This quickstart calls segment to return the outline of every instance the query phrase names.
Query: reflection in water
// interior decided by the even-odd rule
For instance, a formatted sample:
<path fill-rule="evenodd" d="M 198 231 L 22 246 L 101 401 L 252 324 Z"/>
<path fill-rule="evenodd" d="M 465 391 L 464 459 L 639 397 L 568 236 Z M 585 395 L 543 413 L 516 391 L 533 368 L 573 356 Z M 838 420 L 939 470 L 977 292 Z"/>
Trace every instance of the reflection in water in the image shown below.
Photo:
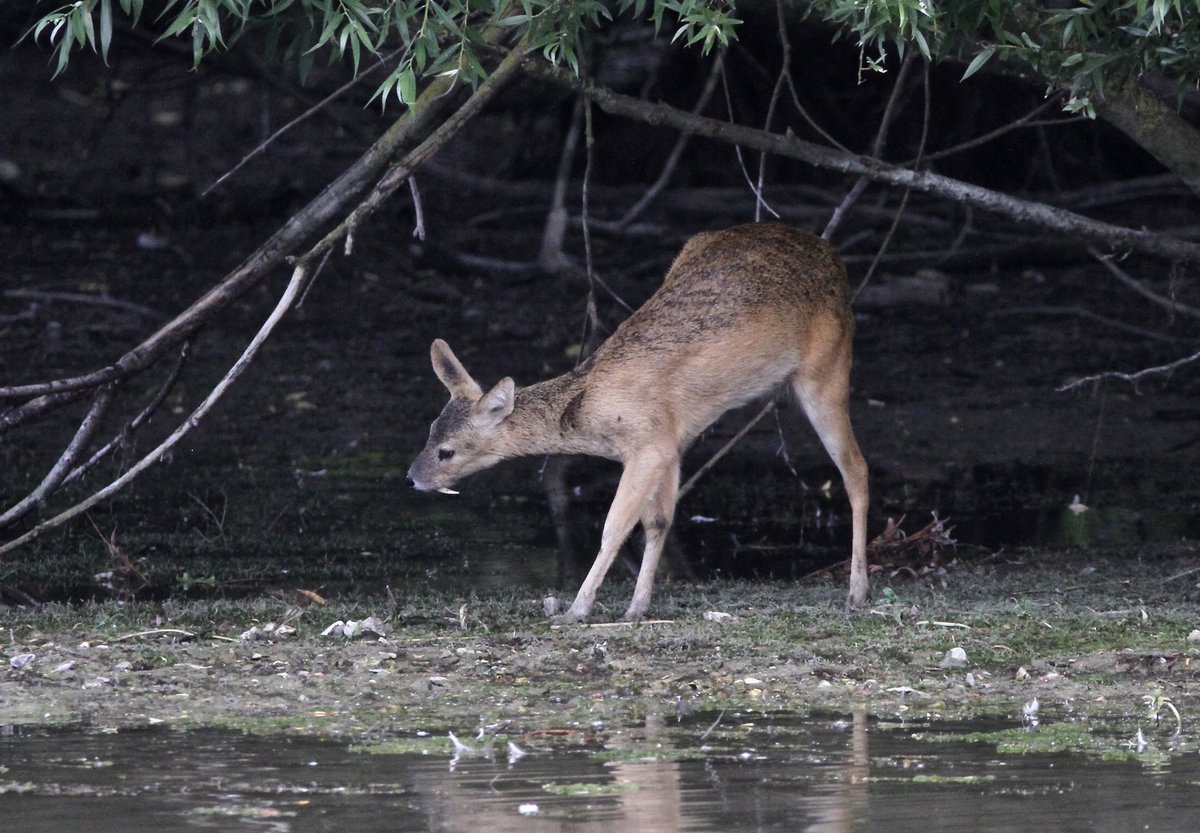
<path fill-rule="evenodd" d="M 998 755 L 990 744 L 917 740 L 914 727 L 880 725 L 859 712 L 846 719 L 793 719 L 776 715 L 724 715 L 682 724 L 652 714 L 638 730 L 601 731 L 584 748 L 552 749 L 535 738 L 520 742 L 531 754 L 510 761 L 501 742 L 494 757 L 463 752 L 452 767 L 449 741 L 431 738 L 429 754 L 374 755 L 351 751 L 343 745 L 303 738 L 249 736 L 226 732 L 135 731 L 110 734 L 14 727 L 0 736 L 0 818 L 5 831 L 36 833 L 175 831 L 181 829 L 303 831 L 437 831 L 441 833 L 507 833 L 518 831 L 677 833 L 681 831 L 809 831 L 813 833 L 960 833 L 964 830 L 1024 833 L 1035 819 L 1039 828 L 1120 833 L 1135 830 L 1193 833 L 1200 809 L 1200 763 L 1195 756 L 1108 762 L 1077 755 Z"/>
<path fill-rule="evenodd" d="M 867 818 L 867 800 L 868 764 L 867 717 L 865 711 L 860 709 L 853 712 L 849 751 L 843 766 L 840 780 L 826 787 L 818 788 L 809 803 L 813 820 L 805 829 L 811 833 L 849 833 L 853 828 L 854 819 Z"/>

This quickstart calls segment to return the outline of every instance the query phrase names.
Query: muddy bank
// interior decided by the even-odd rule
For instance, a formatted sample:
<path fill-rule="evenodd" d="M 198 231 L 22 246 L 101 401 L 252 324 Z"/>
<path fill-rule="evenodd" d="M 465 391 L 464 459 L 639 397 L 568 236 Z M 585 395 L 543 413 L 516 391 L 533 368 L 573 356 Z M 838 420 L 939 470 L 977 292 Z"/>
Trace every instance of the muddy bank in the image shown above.
<path fill-rule="evenodd" d="M 1145 552 L 1138 562 L 1077 556 L 1055 560 L 1003 558 L 953 566 L 921 580 L 875 577 L 876 604 L 865 615 L 849 616 L 841 609 L 842 587 L 774 582 L 670 583 L 660 589 L 654 613 L 666 621 L 638 625 L 551 628 L 541 615 L 541 600 L 519 591 L 461 595 L 433 591 L 299 608 L 282 599 L 244 603 L 105 604 L 8 613 L 0 648 L 0 722 L 92 725 L 115 728 L 164 722 L 182 726 L 225 726 L 341 737 L 397 737 L 419 732 L 470 732 L 480 725 L 501 725 L 513 733 L 541 728 L 632 725 L 649 714 L 686 714 L 724 709 L 801 712 L 864 710 L 879 717 L 925 719 L 995 716 L 1017 721 L 1035 697 L 1045 722 L 1101 716 L 1150 733 L 1176 729 L 1167 700 L 1182 717 L 1184 748 L 1195 739 L 1194 717 L 1200 705 L 1200 642 L 1194 545 Z M 320 634 L 333 620 L 360 619 L 379 616 L 378 631 L 355 639 Z M 621 582 L 599 601 L 601 609 L 620 611 L 630 584 Z M 296 631 L 272 636 L 268 625 L 286 622 Z M 1157 703 L 1163 723 L 1150 718 L 1149 703 Z M 243 637 L 254 626 L 266 636 Z"/>

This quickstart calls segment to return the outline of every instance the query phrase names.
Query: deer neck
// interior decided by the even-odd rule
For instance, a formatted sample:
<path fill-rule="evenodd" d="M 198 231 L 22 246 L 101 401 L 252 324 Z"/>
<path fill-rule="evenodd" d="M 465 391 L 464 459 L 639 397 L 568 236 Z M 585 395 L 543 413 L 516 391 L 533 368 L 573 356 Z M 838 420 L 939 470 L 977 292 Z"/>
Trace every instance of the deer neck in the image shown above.
<path fill-rule="evenodd" d="M 514 410 L 504 423 L 507 444 L 514 456 L 545 454 L 590 454 L 616 459 L 615 452 L 604 439 L 591 431 L 583 409 L 586 398 L 586 374 L 577 369 L 558 377 L 526 387 L 517 389 Z"/>

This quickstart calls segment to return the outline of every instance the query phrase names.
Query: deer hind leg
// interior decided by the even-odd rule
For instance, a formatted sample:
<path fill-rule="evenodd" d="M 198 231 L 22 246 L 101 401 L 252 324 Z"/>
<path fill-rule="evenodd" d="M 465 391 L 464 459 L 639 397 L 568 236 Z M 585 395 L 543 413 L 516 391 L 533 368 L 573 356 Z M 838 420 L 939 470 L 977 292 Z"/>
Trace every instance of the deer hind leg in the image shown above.
<path fill-rule="evenodd" d="M 603 528 L 600 550 L 573 603 L 566 612 L 553 619 L 559 624 L 585 621 L 590 613 L 597 591 L 623 543 L 643 514 L 648 500 L 659 492 L 672 469 L 677 483 L 679 462 L 674 458 L 661 456 L 651 452 L 636 455 L 627 462 Z M 644 563 L 635 592 L 635 601 L 629 610 L 633 611 L 646 575 L 646 567 Z M 653 579 L 651 570 L 651 577 L 646 583 L 645 592 L 647 605 Z M 660 544 L 652 555 L 655 562 L 661 549 Z"/>
<path fill-rule="evenodd" d="M 658 488 L 651 494 L 642 511 L 641 520 L 645 536 L 645 545 L 639 573 L 631 603 L 623 617 L 624 621 L 639 621 L 644 617 L 649 607 L 659 561 L 672 524 L 678 492 L 680 475 L 679 464 L 676 460 L 659 482 Z"/>
<path fill-rule="evenodd" d="M 864 606 L 869 593 L 866 557 L 866 518 L 869 501 L 868 468 L 854 435 L 849 415 L 849 377 L 851 361 L 851 347 L 849 336 L 841 340 L 819 361 L 809 363 L 794 374 L 792 382 L 794 390 L 806 414 L 830 456 L 840 471 L 852 510 L 852 549 L 848 605 L 854 608 Z"/>

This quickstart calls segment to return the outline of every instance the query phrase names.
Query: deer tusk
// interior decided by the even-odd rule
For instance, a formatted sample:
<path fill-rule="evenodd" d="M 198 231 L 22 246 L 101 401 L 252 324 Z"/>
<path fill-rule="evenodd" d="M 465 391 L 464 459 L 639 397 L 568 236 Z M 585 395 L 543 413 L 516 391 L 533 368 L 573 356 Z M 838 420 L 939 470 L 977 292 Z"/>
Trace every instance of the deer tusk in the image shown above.
<path fill-rule="evenodd" d="M 445 487 L 441 487 L 436 490 L 440 493 L 450 495 L 458 495 L 460 492 Z"/>

